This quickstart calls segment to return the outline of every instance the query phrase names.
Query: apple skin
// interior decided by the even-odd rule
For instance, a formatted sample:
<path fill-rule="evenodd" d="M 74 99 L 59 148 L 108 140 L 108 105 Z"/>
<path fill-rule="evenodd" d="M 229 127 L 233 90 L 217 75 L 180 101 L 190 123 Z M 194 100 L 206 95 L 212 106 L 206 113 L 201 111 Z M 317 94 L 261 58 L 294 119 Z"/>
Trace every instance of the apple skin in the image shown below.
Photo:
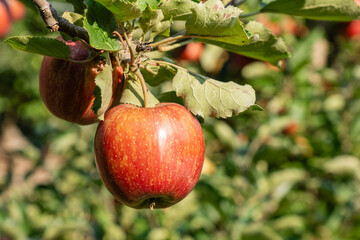
<path fill-rule="evenodd" d="M 95 97 L 93 93 L 95 86 L 95 78 L 101 70 L 101 63 L 99 58 L 87 63 L 76 63 L 46 56 L 43 59 L 40 71 L 39 80 L 40 95 L 44 103 L 50 112 L 59 118 L 82 125 L 86 125 L 98 122 L 98 119 L 91 108 Z M 73 42 L 68 40 L 66 43 L 69 47 L 71 52 L 70 59 L 80 61 L 88 59 L 91 53 L 89 49 L 84 46 L 80 41 Z M 122 77 L 115 67 L 113 74 L 113 91 L 114 93 Z"/>
<path fill-rule="evenodd" d="M 0 1 L 0 38 L 4 37 L 10 30 L 11 26 L 11 20 L 8 9 L 6 7 L 4 2 Z"/>
<path fill-rule="evenodd" d="M 189 194 L 196 184 L 203 167 L 205 146 L 203 133 L 199 123 L 185 107 L 175 103 L 160 103 L 152 108 L 141 108 L 131 105 L 125 104 L 114 107 L 107 112 L 104 121 L 100 122 L 96 132 L 94 145 L 96 165 L 103 183 L 118 201 L 130 207 L 138 209 L 145 208 L 165 208 L 173 205 L 181 200 Z"/>

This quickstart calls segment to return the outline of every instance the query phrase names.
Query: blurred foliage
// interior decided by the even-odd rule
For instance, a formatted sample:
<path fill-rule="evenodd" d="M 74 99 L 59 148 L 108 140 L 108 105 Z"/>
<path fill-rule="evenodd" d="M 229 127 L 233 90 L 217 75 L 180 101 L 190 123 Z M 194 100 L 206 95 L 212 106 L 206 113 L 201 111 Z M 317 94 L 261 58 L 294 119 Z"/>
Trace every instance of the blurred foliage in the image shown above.
<path fill-rule="evenodd" d="M 292 58 L 285 61 L 283 71 L 268 64 L 225 52 L 215 47 L 206 45 L 199 63 L 176 59 L 182 65 L 217 79 L 252 85 L 257 92 L 257 102 L 265 111 L 249 111 L 239 116 L 224 120 L 209 119 L 202 124 L 206 140 L 206 159 L 202 175 L 194 191 L 176 206 L 162 210 L 135 210 L 115 202 L 102 184 L 95 167 L 93 152 L 93 141 L 96 125 L 82 127 L 57 119 L 46 110 L 39 96 L 38 79 L 41 57 L 13 50 L 0 42 L 0 239 L 157 239 L 246 239 L 268 240 L 293 239 L 313 240 L 318 239 L 357 239 L 360 234 L 360 128 L 360 42 L 347 39 L 343 33 L 346 23 L 328 23 L 295 19 L 293 23 L 302 29 L 299 33 L 284 29 L 279 32 L 292 49 Z M 42 35 L 48 33 L 36 11 L 29 8 L 24 22 L 14 24 L 11 35 Z M 268 15 L 275 25 L 289 19 L 285 16 Z M 171 53 L 175 59 L 179 56 L 180 49 Z"/>

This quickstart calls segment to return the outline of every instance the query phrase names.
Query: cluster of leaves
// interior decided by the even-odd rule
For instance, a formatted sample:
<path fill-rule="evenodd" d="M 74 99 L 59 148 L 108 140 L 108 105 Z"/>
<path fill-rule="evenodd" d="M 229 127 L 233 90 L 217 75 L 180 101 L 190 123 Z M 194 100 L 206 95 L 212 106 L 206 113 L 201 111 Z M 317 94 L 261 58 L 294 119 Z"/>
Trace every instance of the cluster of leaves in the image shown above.
<path fill-rule="evenodd" d="M 136 66 L 142 68 L 142 74 L 149 76 L 145 80 L 152 86 L 159 85 L 164 81 L 172 80 L 173 90 L 164 95 L 182 97 L 185 105 L 193 114 L 203 118 L 209 117 L 226 118 L 240 113 L 251 107 L 259 108 L 255 104 L 255 92 L 250 85 L 242 86 L 233 82 L 225 83 L 196 74 L 171 62 L 157 59 L 148 59 L 143 53 L 139 46 L 149 46 L 146 50 L 164 50 L 179 40 L 186 39 L 212 44 L 238 54 L 276 64 L 282 59 L 289 57 L 289 52 L 283 40 L 277 37 L 260 23 L 252 21 L 241 22 L 243 11 L 239 8 L 229 5 L 225 8 L 221 0 L 210 0 L 203 3 L 192 0 L 141 0 L 137 1 L 87 0 L 85 4 L 81 1 L 69 1 L 74 5 L 75 13 L 65 12 L 63 17 L 71 23 L 84 28 L 89 33 L 89 44 L 97 51 L 106 52 L 102 55 L 109 60 L 104 69 L 96 78 L 97 89 L 94 93 L 96 98 L 93 108 L 101 120 L 112 94 L 111 63 L 108 53 L 113 54 L 122 61 L 127 62 L 122 66 L 127 69 L 127 81 L 122 90 L 124 93 L 119 103 L 128 103 L 141 106 L 143 95 L 136 75 L 132 71 L 136 56 Z M 341 1 L 298 1 L 297 3 L 278 0 L 262 1 L 262 6 L 259 12 L 277 12 L 324 20 L 350 20 L 359 15 L 359 8 L 353 0 Z M 17 49 L 68 60 L 70 52 L 69 48 L 60 40 L 33 36 L 11 37 L 6 42 Z M 171 24 L 176 21 L 185 21 L 185 29 L 176 36 L 170 36 Z M 129 35 L 132 42 L 121 42 L 113 35 L 113 31 L 119 31 L 124 35 Z M 151 96 L 149 106 L 155 106 L 159 101 L 156 97 Z M 167 97 L 166 100 L 177 101 L 177 99 Z M 136 52 L 135 56 L 131 53 L 131 49 Z M 65 39 L 70 39 L 64 34 Z M 138 46 L 134 46 L 135 41 Z"/>
<path fill-rule="evenodd" d="M 125 27 L 123 34 L 127 34 L 140 45 L 148 44 L 156 49 L 175 39 L 189 39 L 206 42 L 223 47 L 231 51 L 275 63 L 289 54 L 283 41 L 277 38 L 261 25 L 251 22 L 245 26 L 239 19 L 242 10 L 231 6 L 225 8 L 220 0 L 212 0 L 205 3 L 198 3 L 190 0 L 172 1 L 95 1 L 89 0 L 84 3 L 74 2 L 76 13 L 65 12 L 63 16 L 72 23 L 86 29 L 89 35 L 89 44 L 97 51 L 106 52 L 102 54 L 109 59 L 108 53 L 113 54 L 126 63 L 132 59 L 127 51 L 129 46 L 120 43 L 116 36 L 112 35 L 113 31 L 120 31 L 119 26 Z M 255 91 L 249 86 L 241 86 L 233 82 L 227 84 L 196 74 L 167 61 L 143 59 L 142 51 L 136 53 L 143 74 L 147 76 L 145 80 L 152 86 L 160 84 L 164 81 L 173 79 L 173 89 L 177 96 L 183 97 L 186 107 L 194 114 L 204 118 L 210 116 L 226 118 L 241 112 L 254 105 L 255 99 Z M 6 42 L 17 49 L 68 60 L 70 52 L 69 48 L 61 41 L 56 39 L 33 36 L 10 37 Z M 120 103 L 129 103 L 141 106 L 142 96 L 141 86 L 130 69 L 124 89 L 124 93 Z M 111 95 L 111 80 L 111 71 L 103 71 L 97 76 L 96 83 L 100 90 L 96 97 L 101 99 L 94 102 L 100 104 L 94 108 L 98 115 L 102 115 L 104 111 L 98 111 L 103 106 L 107 105 L 106 96 Z M 169 37 L 171 24 L 176 20 L 185 21 L 185 30 L 183 35 L 179 37 Z M 155 97 L 151 97 L 150 106 L 155 105 L 158 101 Z M 150 45 L 159 34 L 161 40 Z M 109 60 L 104 70 L 112 68 Z M 168 97 L 175 94 L 165 93 Z M 124 68 L 129 68 L 125 63 Z"/>

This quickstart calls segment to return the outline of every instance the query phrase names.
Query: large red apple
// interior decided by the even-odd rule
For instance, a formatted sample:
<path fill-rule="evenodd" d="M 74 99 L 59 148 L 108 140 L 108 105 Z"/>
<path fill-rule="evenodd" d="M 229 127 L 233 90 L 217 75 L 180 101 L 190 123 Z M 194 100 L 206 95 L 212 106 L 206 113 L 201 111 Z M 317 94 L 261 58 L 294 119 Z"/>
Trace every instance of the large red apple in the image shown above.
<path fill-rule="evenodd" d="M 11 26 L 11 20 L 9 12 L 6 5 L 5 6 L 5 2 L 1 1 L 0 2 L 0 38 L 4 37 L 10 30 Z"/>
<path fill-rule="evenodd" d="M 133 208 L 166 208 L 182 200 L 194 187 L 200 175 L 204 159 L 204 137 L 200 124 L 192 114 L 181 105 L 173 103 L 161 103 L 152 108 L 141 108 L 131 105 L 119 105 L 111 109 L 106 113 L 104 121 L 100 122 L 95 137 L 95 157 L 98 170 L 105 185 L 117 200 Z"/>
<path fill-rule="evenodd" d="M 95 87 L 95 78 L 100 71 L 102 62 L 98 59 L 84 63 L 76 63 L 47 56 L 45 56 L 42 63 L 39 76 L 40 94 L 43 101 L 49 110 L 51 112 L 56 116 L 65 120 L 83 125 L 89 124 L 99 121 L 91 108 L 94 100 L 93 92 Z M 70 59 L 78 61 L 83 61 L 89 58 L 91 51 L 80 41 L 73 42 L 68 40 L 66 43 L 69 47 L 71 52 Z M 115 90 L 122 76 L 119 74 L 113 74 L 113 89 Z"/>

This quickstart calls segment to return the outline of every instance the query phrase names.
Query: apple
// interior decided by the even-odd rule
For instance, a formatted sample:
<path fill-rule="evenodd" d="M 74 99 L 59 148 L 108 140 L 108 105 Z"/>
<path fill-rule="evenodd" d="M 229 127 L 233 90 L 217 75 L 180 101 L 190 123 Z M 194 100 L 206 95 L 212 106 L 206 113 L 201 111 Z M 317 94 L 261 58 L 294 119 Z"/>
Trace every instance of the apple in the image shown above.
<path fill-rule="evenodd" d="M 5 2 L 1 1 L 0 2 L 0 38 L 4 37 L 10 30 L 11 26 L 11 20 L 7 6 L 6 7 Z"/>
<path fill-rule="evenodd" d="M 299 124 L 298 123 L 294 121 L 295 122 L 291 122 L 285 126 L 282 132 L 283 134 L 287 135 L 291 136 L 289 135 L 294 135 L 298 132 L 299 128 Z"/>
<path fill-rule="evenodd" d="M 345 32 L 347 37 L 351 39 L 359 39 L 360 37 L 360 20 L 354 20 L 349 23 L 349 24 L 346 28 Z"/>
<path fill-rule="evenodd" d="M 26 11 L 25 5 L 21 2 L 17 0 L 6 0 L 8 4 L 12 20 L 17 21 L 18 21 L 24 18 Z"/>
<path fill-rule="evenodd" d="M 187 44 L 185 48 L 181 54 L 180 58 L 183 60 L 194 61 L 194 62 L 199 61 L 201 55 L 204 49 L 204 45 L 202 43 L 196 42 L 192 42 L 188 44 Z"/>
<path fill-rule="evenodd" d="M 183 199 L 194 188 L 200 175 L 204 160 L 204 136 L 200 125 L 196 118 L 184 107 L 175 103 L 159 103 L 153 108 L 141 108 L 127 104 L 118 105 L 112 108 L 106 113 L 104 121 L 100 122 L 96 132 L 94 146 L 96 165 L 101 178 L 104 184 L 113 196 L 120 202 L 130 207 L 138 209 L 145 208 L 165 208 L 173 205 Z"/>
<path fill-rule="evenodd" d="M 65 120 L 83 125 L 91 124 L 97 122 L 98 120 L 92 109 L 94 98 L 93 92 L 95 87 L 95 78 L 102 69 L 103 65 L 103 61 L 97 58 L 89 62 L 77 63 L 63 60 L 47 56 L 46 55 L 43 59 L 40 71 L 39 80 L 40 94 L 42 99 L 48 110 L 56 116 Z M 83 61 L 89 58 L 91 53 L 90 49 L 83 45 L 82 41 L 68 41 L 65 43 L 69 46 L 71 53 L 69 58 L 78 61 Z M 122 77 L 122 71 L 118 71 L 115 67 L 113 74 L 113 89 L 115 90 Z"/>

